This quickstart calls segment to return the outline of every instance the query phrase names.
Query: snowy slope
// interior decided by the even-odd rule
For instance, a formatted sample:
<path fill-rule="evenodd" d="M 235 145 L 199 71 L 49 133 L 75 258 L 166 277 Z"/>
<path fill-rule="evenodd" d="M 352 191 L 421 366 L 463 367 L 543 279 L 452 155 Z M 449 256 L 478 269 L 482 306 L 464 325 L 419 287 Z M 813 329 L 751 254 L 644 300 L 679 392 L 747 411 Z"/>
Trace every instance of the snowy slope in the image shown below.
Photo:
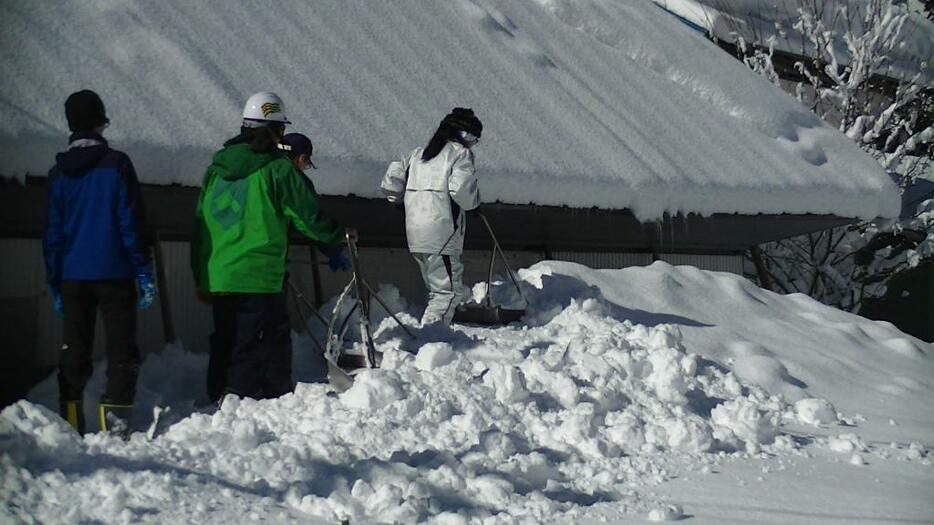
<path fill-rule="evenodd" d="M 638 323 L 654 323 L 669 316 L 676 320 L 687 348 L 731 367 L 737 375 L 793 402 L 809 395 L 833 399 L 836 406 L 851 418 L 858 414 L 869 419 L 859 425 L 875 439 L 888 439 L 889 419 L 912 421 L 910 428 L 897 431 L 905 438 L 931 440 L 934 436 L 934 350 L 930 344 L 903 333 L 889 322 L 872 321 L 826 306 L 802 294 L 780 295 L 761 289 L 740 276 L 657 262 L 646 268 L 633 267 L 620 270 L 593 270 L 571 263 L 549 262 L 547 271 L 577 279 L 597 287 L 608 301 L 624 307 L 624 317 Z"/>
<path fill-rule="evenodd" d="M 206 360 L 173 347 L 148 359 L 142 368 L 138 425 L 145 430 L 154 404 L 171 407 L 160 425 L 124 444 L 99 433 L 80 440 L 40 403 L 54 406 L 54 377 L 0 416 L 0 517 L 13 521 L 134 523 L 325 522 L 350 519 L 352 523 L 557 523 L 636 522 L 692 516 L 700 523 L 758 523 L 923 522 L 934 514 L 928 490 L 934 480 L 932 463 L 934 348 L 887 325 L 842 313 L 804 297 L 774 295 L 732 275 L 656 263 L 649 267 L 597 272 L 571 263 L 545 262 L 521 272 L 531 305 L 523 323 L 496 329 L 469 327 L 423 330 L 413 343 L 389 320 L 382 320 L 375 339 L 385 355 L 383 369 L 359 373 L 353 388 L 339 395 L 322 384 L 300 383 L 294 394 L 266 402 L 228 398 L 219 411 L 192 408 Z M 295 336 L 298 376 L 309 379 L 309 340 Z M 390 287 L 381 290 L 408 325 L 417 323 Z M 103 367 L 97 366 L 87 402 L 101 391 Z"/>
<path fill-rule="evenodd" d="M 95 1 L 63 3 L 39 0 L 5 4 L 0 26 L 0 93 L 0 151 L 3 175 L 43 174 L 67 138 L 62 103 L 69 92 L 89 86 L 101 93 L 108 106 L 113 144 L 131 153 L 143 182 L 197 185 L 212 151 L 237 130 L 240 105 L 250 93 L 268 88 L 282 94 L 295 129 L 312 135 L 321 170 L 314 174 L 320 192 L 377 197 L 378 182 L 386 163 L 426 141 L 443 115 L 454 105 L 472 106 L 485 123 L 483 142 L 477 152 L 485 201 L 631 209 L 642 219 L 658 218 L 663 212 L 825 213 L 864 218 L 898 215 L 897 189 L 869 157 L 795 101 L 692 32 L 651 2 L 586 0 L 468 0 L 275 2 Z"/>

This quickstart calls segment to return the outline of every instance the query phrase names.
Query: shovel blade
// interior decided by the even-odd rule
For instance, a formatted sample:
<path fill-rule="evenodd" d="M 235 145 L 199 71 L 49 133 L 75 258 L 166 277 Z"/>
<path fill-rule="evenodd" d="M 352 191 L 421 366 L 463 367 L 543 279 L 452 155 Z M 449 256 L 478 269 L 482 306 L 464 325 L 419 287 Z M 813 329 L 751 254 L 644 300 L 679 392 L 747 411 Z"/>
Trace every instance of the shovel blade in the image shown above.
<path fill-rule="evenodd" d="M 458 307 L 453 318 L 453 322 L 464 324 L 472 324 L 492 326 L 493 325 L 504 325 L 518 321 L 525 315 L 525 310 L 513 309 L 506 309 L 496 306 L 467 305 Z"/>
<path fill-rule="evenodd" d="M 337 392 L 341 393 L 349 389 L 353 384 L 353 378 L 336 364 L 329 359 L 327 361 L 328 375 L 328 379 L 330 384 Z"/>

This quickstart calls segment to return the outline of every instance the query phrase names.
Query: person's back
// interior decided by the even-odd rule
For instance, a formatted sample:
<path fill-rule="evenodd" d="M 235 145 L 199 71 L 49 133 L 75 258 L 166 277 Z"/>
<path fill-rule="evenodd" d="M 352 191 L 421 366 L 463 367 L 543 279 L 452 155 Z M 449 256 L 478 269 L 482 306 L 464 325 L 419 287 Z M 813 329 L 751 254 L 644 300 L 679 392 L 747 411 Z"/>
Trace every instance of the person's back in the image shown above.
<path fill-rule="evenodd" d="M 465 212 L 476 209 L 480 204 L 480 196 L 471 148 L 478 143 L 483 125 L 470 108 L 455 108 L 442 121 L 426 146 L 414 150 L 400 162 L 391 162 L 381 182 L 381 189 L 392 204 L 404 206 L 407 242 L 409 249 L 417 263 L 428 291 L 429 301 L 422 318 L 422 325 L 438 323 L 451 324 L 456 307 L 464 300 L 462 254 L 466 227 Z"/>
<path fill-rule="evenodd" d="M 93 137 L 91 133 L 84 133 L 71 143 L 69 150 L 58 154 L 56 165 L 49 173 L 50 221 L 56 221 L 54 233 L 60 233 L 61 238 L 53 240 L 60 242 L 61 264 L 61 280 L 82 281 L 124 279 L 136 279 L 138 268 L 148 265 L 147 253 L 137 233 L 142 222 L 138 186 L 132 164 L 126 154 L 110 148 L 102 137 Z"/>
<path fill-rule="evenodd" d="M 291 221 L 305 235 L 324 244 L 335 244 L 341 242 L 343 231 L 319 214 L 316 201 L 308 197 L 307 184 L 285 156 L 276 152 L 254 152 L 247 143 L 228 146 L 216 153 L 204 179 L 199 212 L 202 242 L 195 265 L 195 275 L 200 290 L 211 293 L 277 293 L 282 290 L 288 241 L 288 226 Z"/>
<path fill-rule="evenodd" d="M 290 330 L 284 290 L 289 225 L 293 224 L 304 235 L 324 245 L 340 245 L 345 230 L 319 212 L 316 196 L 312 186 L 278 147 L 288 122 L 282 100 L 272 92 L 261 92 L 250 97 L 244 108 L 240 134 L 227 142 L 214 156 L 205 174 L 196 211 L 196 224 L 191 249 L 191 262 L 196 284 L 200 293 L 211 300 L 214 319 L 214 332 L 211 336 L 207 381 L 208 396 L 214 402 L 225 393 L 256 398 L 278 397 L 292 390 Z M 337 257 L 340 248 L 331 252 Z"/>
<path fill-rule="evenodd" d="M 107 363 L 107 384 L 99 406 L 100 428 L 128 435 L 140 360 L 136 339 L 136 309 L 148 307 L 156 296 L 148 244 L 142 234 L 144 219 L 139 187 L 134 168 L 128 156 L 109 147 L 101 132 L 109 123 L 101 100 L 95 93 L 86 90 L 71 94 L 65 106 L 71 134 L 68 151 L 58 154 L 55 167 L 49 171 L 47 221 L 43 247 L 49 286 L 55 311 L 64 319 L 63 340 L 59 363 L 59 390 L 61 413 L 76 430 L 84 433 L 83 402 L 84 390 L 93 368 L 92 359 L 94 334 L 97 312 L 101 312 L 106 333 Z M 142 296 L 137 303 L 137 282 Z"/>
<path fill-rule="evenodd" d="M 409 172 L 405 188 L 404 205 L 406 213 L 406 232 L 408 245 L 412 253 L 440 254 L 458 254 L 462 253 L 465 228 L 463 210 L 472 210 L 480 204 L 473 164 L 473 152 L 458 142 L 448 142 L 436 156 L 426 161 L 422 159 L 423 148 L 417 148 L 410 156 Z"/>

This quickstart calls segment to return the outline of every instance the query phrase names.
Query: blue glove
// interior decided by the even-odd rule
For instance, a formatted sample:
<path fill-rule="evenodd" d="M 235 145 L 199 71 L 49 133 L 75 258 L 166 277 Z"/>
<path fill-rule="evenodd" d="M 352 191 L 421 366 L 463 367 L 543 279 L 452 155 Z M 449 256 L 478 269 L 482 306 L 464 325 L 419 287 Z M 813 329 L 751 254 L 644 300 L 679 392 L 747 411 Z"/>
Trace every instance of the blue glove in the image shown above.
<path fill-rule="evenodd" d="M 343 250 L 329 258 L 328 265 L 333 272 L 342 271 L 348 271 L 352 269 L 352 264 L 345 250 Z"/>
<path fill-rule="evenodd" d="M 141 274 L 137 276 L 137 280 L 139 287 L 139 292 L 138 309 L 146 309 L 152 304 L 157 294 L 157 290 L 151 274 Z"/>
<path fill-rule="evenodd" d="M 60 289 L 54 288 L 50 288 L 50 293 L 52 300 L 52 306 L 54 314 L 60 319 L 64 319 L 64 311 L 63 300 Z"/>

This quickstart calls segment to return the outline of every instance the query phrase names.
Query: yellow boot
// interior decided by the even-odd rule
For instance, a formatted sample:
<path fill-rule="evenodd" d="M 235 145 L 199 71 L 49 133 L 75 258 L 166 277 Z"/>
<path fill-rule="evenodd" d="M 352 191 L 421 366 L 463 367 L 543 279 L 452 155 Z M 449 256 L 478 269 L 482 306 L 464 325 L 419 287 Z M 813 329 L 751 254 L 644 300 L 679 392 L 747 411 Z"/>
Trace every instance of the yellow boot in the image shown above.
<path fill-rule="evenodd" d="M 85 432 L 85 420 L 83 410 L 83 400 L 74 400 L 70 401 L 66 400 L 60 400 L 60 415 L 82 436 Z"/>
<path fill-rule="evenodd" d="M 129 439 L 131 428 L 131 418 L 133 409 L 133 405 L 120 404 L 110 403 L 102 401 L 99 406 L 99 411 L 100 427 L 102 431 L 115 434 L 125 439 Z"/>

